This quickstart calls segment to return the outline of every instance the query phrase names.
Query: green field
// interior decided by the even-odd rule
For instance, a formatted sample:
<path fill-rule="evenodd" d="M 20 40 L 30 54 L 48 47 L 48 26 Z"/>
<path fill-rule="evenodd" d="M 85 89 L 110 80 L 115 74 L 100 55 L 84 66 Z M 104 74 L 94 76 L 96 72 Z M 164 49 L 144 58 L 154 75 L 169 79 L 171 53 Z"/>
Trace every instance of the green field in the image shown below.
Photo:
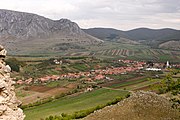
<path fill-rule="evenodd" d="M 141 80 L 129 81 L 117 84 L 115 84 L 109 87 L 113 88 L 116 88 L 123 87 L 135 84 L 140 83 L 148 80 L 144 79 L 139 79 Z"/>
<path fill-rule="evenodd" d="M 134 74 L 130 73 L 129 74 L 125 74 L 115 75 L 106 75 L 109 77 L 115 80 L 121 81 L 124 80 L 134 78 L 138 76 L 138 74 Z"/>
<path fill-rule="evenodd" d="M 164 62 L 168 60 L 168 61 L 175 62 L 179 62 L 180 60 L 180 51 L 178 50 L 169 50 L 165 49 L 151 48 L 150 46 L 142 45 L 143 44 L 136 45 L 130 44 L 126 44 L 115 42 L 104 42 L 103 44 L 99 45 L 90 46 L 86 46 L 86 49 L 77 51 L 61 51 L 57 52 L 51 51 L 47 51 L 43 53 L 39 52 L 38 54 L 37 50 L 35 53 L 29 53 L 22 55 L 18 56 L 22 58 L 20 59 L 24 59 L 26 56 L 29 60 L 32 57 L 34 57 L 40 60 L 43 59 L 51 58 L 57 56 L 66 56 L 64 57 L 71 56 L 94 56 L 98 58 L 119 58 L 137 60 L 152 60 Z M 78 65 L 77 68 L 79 68 Z M 85 67 L 87 66 L 82 66 Z"/>
<path fill-rule="evenodd" d="M 141 82 L 136 84 L 130 85 L 126 87 L 125 86 L 126 90 L 133 90 L 140 89 L 144 87 L 149 87 L 149 86 L 154 84 L 160 81 L 157 81 L 159 80 L 155 81 L 149 81 Z"/>
<path fill-rule="evenodd" d="M 84 93 L 77 96 L 69 96 L 56 100 L 52 102 L 48 103 L 35 107 L 23 110 L 26 116 L 25 120 L 39 120 L 40 118 L 44 118 L 49 116 L 52 115 L 59 115 L 62 113 L 72 113 L 76 111 L 82 110 L 90 108 L 95 107 L 98 105 L 101 105 L 113 100 L 117 97 L 123 97 L 129 93 L 126 91 L 111 90 L 102 88 L 91 92 Z"/>
<path fill-rule="evenodd" d="M 160 81 L 160 79 L 153 79 L 153 81 L 149 80 L 146 79 L 148 78 L 144 78 L 142 79 L 130 81 L 125 82 L 117 84 L 114 84 L 108 87 L 118 89 L 132 90 L 141 89 L 139 88 L 147 87 L 156 83 Z"/>
<path fill-rule="evenodd" d="M 54 87 L 65 86 L 69 84 L 68 80 L 62 80 L 60 81 L 53 81 L 46 84 L 47 87 L 53 88 Z"/>
<path fill-rule="evenodd" d="M 180 59 L 180 57 L 177 57 L 180 55 L 180 51 L 176 50 L 178 51 L 171 50 L 159 49 L 152 48 L 149 46 L 144 45 L 140 44 L 138 45 L 126 44 L 114 42 L 105 42 L 102 46 L 96 47 L 98 46 L 91 46 L 90 48 L 91 54 L 89 55 L 92 55 L 103 58 L 123 58 L 135 60 L 148 60 L 165 61 L 169 61 L 178 62 Z"/>

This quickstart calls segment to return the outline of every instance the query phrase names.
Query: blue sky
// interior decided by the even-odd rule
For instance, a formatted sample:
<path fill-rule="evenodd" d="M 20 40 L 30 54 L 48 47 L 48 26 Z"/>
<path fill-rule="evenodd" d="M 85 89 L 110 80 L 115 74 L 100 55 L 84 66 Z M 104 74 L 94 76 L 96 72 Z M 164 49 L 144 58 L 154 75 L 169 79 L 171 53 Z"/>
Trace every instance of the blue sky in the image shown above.
<path fill-rule="evenodd" d="M 158 29 L 161 28 L 171 28 L 180 29 L 180 0 L 0 0 L 0 9 L 6 9 L 33 13 L 37 14 L 56 20 L 63 18 L 67 18 L 77 23 L 82 28 L 103 27 L 114 28 L 123 30 L 127 30 L 140 27 L 146 27 Z"/>

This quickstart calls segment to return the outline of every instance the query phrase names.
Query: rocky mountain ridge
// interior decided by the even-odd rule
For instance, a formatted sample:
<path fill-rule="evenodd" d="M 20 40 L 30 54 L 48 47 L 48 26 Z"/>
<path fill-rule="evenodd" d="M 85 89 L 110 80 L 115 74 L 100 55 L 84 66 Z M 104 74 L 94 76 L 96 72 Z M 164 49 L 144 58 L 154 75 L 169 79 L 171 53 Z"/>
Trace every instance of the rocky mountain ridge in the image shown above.
<path fill-rule="evenodd" d="M 54 31 L 56 33 L 64 33 L 68 35 L 83 35 L 84 33 L 79 27 L 76 23 L 72 22 L 71 21 L 67 19 L 53 20 L 35 14 L 20 12 L 13 11 L 7 10 L 0 10 L 0 37 L 6 37 L 10 36 L 15 37 L 22 39 L 36 38 L 47 37 L 51 35 L 53 35 Z"/>
<path fill-rule="evenodd" d="M 23 53 L 27 51 L 28 53 L 41 52 L 52 50 L 53 51 L 54 46 L 57 47 L 57 46 L 61 48 L 61 44 L 64 43 L 71 43 L 78 48 L 82 48 L 79 46 L 90 45 L 95 45 L 103 42 L 103 41 L 92 36 L 88 34 L 81 30 L 81 29 L 76 23 L 71 21 L 67 19 L 53 20 L 35 14 L 22 12 L 0 9 L 0 43 L 7 48 L 10 53 Z"/>

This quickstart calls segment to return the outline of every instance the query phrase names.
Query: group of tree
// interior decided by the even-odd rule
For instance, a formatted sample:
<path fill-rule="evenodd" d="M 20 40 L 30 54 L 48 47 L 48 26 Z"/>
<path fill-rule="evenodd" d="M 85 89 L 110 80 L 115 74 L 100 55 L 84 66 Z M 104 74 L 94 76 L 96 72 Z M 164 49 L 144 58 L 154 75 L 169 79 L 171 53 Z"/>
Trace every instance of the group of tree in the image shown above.
<path fill-rule="evenodd" d="M 180 78 L 175 79 L 174 80 L 173 75 L 178 75 L 176 74 L 180 73 L 180 70 L 172 70 L 174 71 L 170 71 L 172 72 L 166 75 L 166 76 L 161 82 L 159 86 L 159 89 L 160 93 L 165 93 L 170 92 L 174 95 L 180 94 Z"/>
<path fill-rule="evenodd" d="M 24 62 L 20 61 L 15 58 L 9 58 L 5 60 L 6 64 L 10 66 L 12 71 L 19 72 L 21 67 L 25 66 L 27 64 Z"/>

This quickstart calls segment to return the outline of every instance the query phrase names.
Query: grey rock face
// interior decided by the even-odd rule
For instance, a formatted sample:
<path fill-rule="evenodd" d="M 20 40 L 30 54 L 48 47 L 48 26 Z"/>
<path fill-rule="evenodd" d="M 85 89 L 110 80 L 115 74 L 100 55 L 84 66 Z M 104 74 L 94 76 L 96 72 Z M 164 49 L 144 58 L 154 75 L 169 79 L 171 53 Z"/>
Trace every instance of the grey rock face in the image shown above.
<path fill-rule="evenodd" d="M 4 10 L 0 9 L 0 37 L 9 37 L 9 36 L 21 39 L 37 38 L 48 37 L 54 33 L 63 33 L 67 35 L 81 35 L 85 33 L 79 28 L 79 27 L 76 23 L 72 22 L 71 21 L 66 19 L 54 20 L 49 19 L 35 14 L 20 12 L 12 11 L 8 10 Z"/>
<path fill-rule="evenodd" d="M 67 19 L 53 20 L 35 14 L 5 10 L 0 9 L 0 41 L 1 45 L 5 46 L 7 50 L 8 50 L 10 54 L 22 54 L 43 53 L 48 51 L 49 50 L 53 52 L 54 52 L 54 47 L 63 43 L 69 43 L 74 44 L 78 46 L 94 45 L 98 45 L 102 43 L 103 41 L 94 37 L 89 35 L 80 29 L 80 27 L 75 23 Z"/>

